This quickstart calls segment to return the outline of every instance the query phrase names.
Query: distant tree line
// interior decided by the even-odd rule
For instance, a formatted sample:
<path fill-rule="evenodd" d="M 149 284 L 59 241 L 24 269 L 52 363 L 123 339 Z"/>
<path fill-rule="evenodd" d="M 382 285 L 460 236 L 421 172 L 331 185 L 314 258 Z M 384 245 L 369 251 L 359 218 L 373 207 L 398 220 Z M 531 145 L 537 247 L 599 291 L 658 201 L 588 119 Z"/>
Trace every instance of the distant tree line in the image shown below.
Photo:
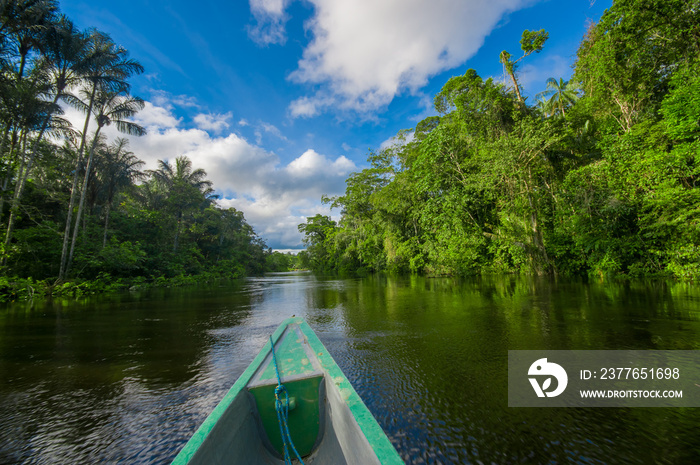
<path fill-rule="evenodd" d="M 144 163 L 130 150 L 126 139 L 107 140 L 102 130 L 109 125 L 130 136 L 145 135 L 145 130 L 131 119 L 144 105 L 143 100 L 131 94 L 130 78 L 142 72 L 144 68 L 106 34 L 95 29 L 80 30 L 60 11 L 55 0 L 0 0 L 0 223 L 3 227 L 0 242 L 0 276 L 6 283 L 11 277 L 62 282 L 72 279 L 187 276 L 208 273 L 229 278 L 291 266 L 292 258 L 274 255 L 235 208 L 220 208 L 205 172 L 184 156 L 160 161 L 156 170 L 143 171 Z M 71 106 L 86 114 L 82 127 L 73 127 L 62 115 L 65 106 Z"/>
<path fill-rule="evenodd" d="M 687 280 L 700 279 L 700 2 L 696 0 L 616 0 L 596 24 L 592 24 L 580 43 L 572 80 L 549 78 L 546 90 L 532 102 L 525 101 L 518 77 L 518 65 L 546 45 L 547 31 L 524 31 L 521 43 L 522 55 L 517 58 L 505 51 L 499 56 L 504 67 L 504 83 L 480 77 L 474 69 L 449 80 L 433 100 L 437 115 L 396 136 L 402 142 L 369 156 L 370 167 L 349 176 L 344 196 L 324 199 L 341 212 L 340 222 L 319 214 L 298 226 L 309 249 L 299 257 L 304 266 L 323 271 L 382 271 L 458 275 L 493 272 L 609 276 L 633 276 L 665 275 Z"/>

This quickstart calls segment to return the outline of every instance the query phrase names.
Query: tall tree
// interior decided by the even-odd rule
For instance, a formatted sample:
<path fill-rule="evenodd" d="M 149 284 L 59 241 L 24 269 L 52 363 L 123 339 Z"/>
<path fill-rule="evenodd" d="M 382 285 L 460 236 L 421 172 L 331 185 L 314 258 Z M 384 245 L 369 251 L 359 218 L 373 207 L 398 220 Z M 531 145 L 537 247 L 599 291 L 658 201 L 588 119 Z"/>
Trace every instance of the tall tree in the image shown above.
<path fill-rule="evenodd" d="M 51 27 L 56 12 L 58 8 L 56 0 L 5 0 L 0 3 L 0 37 L 7 46 L 7 50 L 13 57 L 13 67 L 16 83 L 22 80 L 33 50 L 42 47 L 45 32 L 47 28 Z"/>
<path fill-rule="evenodd" d="M 700 53 L 700 2 L 696 0 L 617 0 L 603 15 L 598 23 L 591 25 L 578 50 L 574 78 L 581 83 L 583 91 L 592 103 L 597 116 L 614 119 L 622 132 L 628 132 L 638 122 L 647 117 L 653 117 L 668 88 L 668 83 L 675 69 L 681 64 L 696 60 Z"/>
<path fill-rule="evenodd" d="M 565 116 L 565 109 L 575 103 L 579 98 L 578 89 L 568 81 L 564 81 L 561 77 L 558 82 L 555 78 L 550 77 L 546 82 L 546 90 L 536 95 L 536 100 L 545 99 L 548 103 L 548 107 L 553 115 L 557 111 L 561 112 L 561 116 Z"/>
<path fill-rule="evenodd" d="M 53 95 L 51 102 L 44 102 L 43 119 L 38 134 L 35 138 L 26 164 L 21 166 L 18 173 L 13 199 L 13 204 L 8 222 L 5 244 L 10 244 L 17 212 L 29 174 L 34 166 L 40 145 L 46 132 L 60 133 L 69 130 L 70 124 L 58 116 L 63 113 L 58 103 L 65 95 L 67 89 L 78 84 L 90 66 L 89 42 L 85 34 L 77 30 L 73 23 L 62 15 L 54 25 L 48 28 L 45 34 L 44 54 L 39 66 L 43 69 L 48 78 L 48 88 Z"/>
<path fill-rule="evenodd" d="M 73 258 L 78 234 L 80 221 L 85 202 L 95 150 L 98 143 L 101 130 L 106 126 L 113 124 L 121 132 L 129 135 L 140 136 L 146 133 L 145 129 L 139 125 L 128 120 L 144 107 L 144 102 L 141 98 L 124 95 L 124 89 L 113 91 L 102 88 L 95 94 L 90 94 L 92 106 L 91 106 L 97 125 L 86 166 L 84 180 L 82 185 L 80 201 L 78 207 L 72 241 L 65 272 L 69 272 Z"/>
<path fill-rule="evenodd" d="M 211 181 L 206 179 L 206 171 L 200 168 L 193 169 L 192 162 L 187 156 L 181 156 L 176 158 L 174 166 L 167 160 L 159 160 L 159 169 L 148 171 L 165 189 L 167 193 L 167 205 L 175 217 L 176 225 L 173 243 L 173 253 L 178 251 L 179 239 L 186 213 L 191 209 L 197 207 L 207 207 L 214 199 Z"/>
<path fill-rule="evenodd" d="M 2 183 L 2 193 L 0 197 L 0 208 L 4 200 L 6 191 L 19 166 L 19 160 L 25 154 L 22 150 L 28 141 L 28 133 L 35 129 L 36 121 L 41 118 L 41 111 L 46 110 L 42 105 L 46 91 L 43 73 L 30 65 L 37 53 L 31 53 L 43 45 L 46 30 L 51 26 L 56 8 L 56 2 L 52 0 L 7 0 L 0 3 L 0 62 L 2 66 L 0 78 L 0 95 L 4 126 L 0 146 L 0 154 L 4 159 L 6 169 Z"/>
<path fill-rule="evenodd" d="M 86 116 L 77 157 L 68 209 L 62 249 L 59 276 L 59 280 L 64 279 L 67 273 L 68 253 L 68 246 L 71 230 L 74 206 L 78 191 L 78 183 L 86 145 L 88 130 L 98 92 L 103 96 L 103 100 L 107 101 L 104 96 L 111 93 L 128 93 L 129 89 L 127 80 L 130 76 L 143 72 L 143 67 L 136 61 L 128 58 L 128 52 L 122 47 L 115 44 L 109 36 L 94 29 L 90 34 L 90 65 L 85 77 L 86 85 L 81 89 L 82 100 L 72 95 L 66 95 L 64 100 L 85 112 Z M 106 120 L 103 124 L 107 124 Z"/>
<path fill-rule="evenodd" d="M 123 138 L 118 138 L 114 143 L 102 151 L 99 164 L 98 175 L 105 201 L 103 247 L 106 247 L 107 243 L 108 232 L 110 216 L 114 200 L 121 191 L 132 186 L 135 180 L 144 176 L 140 169 L 145 163 L 128 150 L 128 140 Z"/>
<path fill-rule="evenodd" d="M 543 29 L 536 31 L 524 30 L 520 43 L 523 54 L 519 59 L 512 60 L 510 54 L 505 50 L 500 53 L 500 62 L 503 64 L 505 72 L 510 76 L 519 102 L 524 105 L 524 100 L 522 97 L 519 84 L 516 77 L 518 63 L 525 58 L 533 53 L 539 53 L 542 49 L 548 37 L 548 33 Z"/>

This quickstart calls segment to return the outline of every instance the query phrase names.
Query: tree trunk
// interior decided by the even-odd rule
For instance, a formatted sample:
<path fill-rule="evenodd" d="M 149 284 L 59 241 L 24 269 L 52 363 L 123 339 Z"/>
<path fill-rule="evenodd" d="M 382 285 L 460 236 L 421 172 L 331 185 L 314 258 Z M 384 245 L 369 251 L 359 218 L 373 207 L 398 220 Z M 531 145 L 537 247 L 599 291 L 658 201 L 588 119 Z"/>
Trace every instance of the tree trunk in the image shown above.
<path fill-rule="evenodd" d="M 67 261 L 65 271 L 66 275 L 69 273 L 73 258 L 79 229 L 80 222 L 84 206 L 88 185 L 92 162 L 93 161 L 94 153 L 98 140 L 101 129 L 101 126 L 98 125 L 91 147 L 86 167 L 86 171 L 81 191 L 81 195 L 76 218 L 75 226 L 73 229 L 73 234 L 70 251 Z"/>
<path fill-rule="evenodd" d="M 545 265 L 549 266 L 550 262 L 545 248 L 541 230 L 539 227 L 538 222 L 537 206 L 531 190 L 532 177 L 530 169 L 528 169 L 528 183 L 526 183 L 527 196 L 530 209 L 530 223 L 532 234 L 532 240 L 536 255 L 535 256 L 535 270 L 537 274 L 541 274 L 543 270 L 540 267 L 539 263 L 542 259 Z"/>
<path fill-rule="evenodd" d="M 11 239 L 14 223 L 18 212 L 19 206 L 15 195 L 11 203 L 9 220 L 8 221 L 8 227 L 4 244 L 4 251 L 8 250 Z M 25 169 L 24 162 L 25 164 L 25 157 L 28 132 L 23 130 L 19 140 L 19 150 L 22 154 L 17 175 L 18 185 Z M 6 266 L 7 254 L 4 253 L 0 262 L 2 266 Z M 9 174 L 5 181 L 7 182 L 10 178 Z M 17 185 L 14 192 L 17 193 Z M 5 189 L 8 186 L 4 185 Z"/>
<path fill-rule="evenodd" d="M 110 214 L 111 206 L 111 201 L 108 201 L 106 205 L 105 220 L 104 232 L 103 237 L 103 248 L 105 248 L 107 243 L 108 230 Z"/>
<path fill-rule="evenodd" d="M 63 280 L 65 276 L 66 272 L 65 268 L 68 249 L 68 239 L 70 235 L 73 214 L 73 210 L 75 205 L 75 193 L 77 190 L 79 168 L 81 164 L 81 157 L 79 153 L 76 165 L 71 191 L 66 221 L 66 225 L 64 233 L 64 238 L 62 248 L 62 252 L 59 275 L 59 280 Z"/>
<path fill-rule="evenodd" d="M 4 179 L 0 194 L 0 220 L 2 219 L 3 213 L 5 194 L 9 182 L 10 172 L 9 167 Z M 11 123 L 8 122 L 3 133 L 2 140 L 0 144 L 0 156 L 3 156 L 5 150 L 7 138 L 10 130 Z"/>
<path fill-rule="evenodd" d="M 177 223 L 175 236 L 174 240 L 174 244 L 173 253 L 177 252 L 179 236 L 181 226 L 181 222 L 182 214 L 180 211 L 177 216 Z"/>
<path fill-rule="evenodd" d="M 514 74 L 511 74 L 512 81 L 513 81 L 516 93 L 518 100 L 521 104 L 525 102 L 524 101 L 521 95 L 521 94 L 518 83 L 516 79 Z"/>
<path fill-rule="evenodd" d="M 10 146 L 7 159 L 9 160 L 8 168 L 5 177 L 3 181 L 3 194 L 2 203 L 0 206 L 4 206 L 4 194 L 7 188 L 9 183 L 13 176 L 12 163 L 13 165 L 13 154 L 15 150 L 17 143 L 17 129 L 11 130 L 12 122 L 8 122 L 8 133 L 11 129 Z"/>
<path fill-rule="evenodd" d="M 23 172 L 20 170 L 18 177 L 18 181 L 15 189 L 6 232 L 5 246 L 6 251 L 11 241 L 14 228 L 14 224 L 16 219 L 16 213 L 19 208 L 20 201 L 30 172 L 33 166 L 38 150 L 39 144 L 44 135 L 50 121 L 51 116 L 47 115 L 37 138 L 32 145 L 31 153 Z M 56 104 L 60 96 L 58 92 L 53 101 L 54 106 Z M 0 213 L 2 210 L 2 201 L 0 201 Z M 5 184 L 3 187 L 3 194 L 6 187 Z M 4 264 L 5 258 L 2 259 Z"/>
<path fill-rule="evenodd" d="M 97 88 L 94 84 L 91 96 L 81 140 L 81 144 L 78 153 L 73 181 L 71 189 L 71 193 L 65 227 L 59 275 L 59 281 L 64 279 L 67 273 L 67 262 L 68 242 L 70 235 L 72 222 L 73 210 L 75 203 L 75 197 L 77 190 L 77 186 L 79 178 L 79 169 L 82 162 L 82 158 L 86 141 L 86 137 L 95 96 Z"/>

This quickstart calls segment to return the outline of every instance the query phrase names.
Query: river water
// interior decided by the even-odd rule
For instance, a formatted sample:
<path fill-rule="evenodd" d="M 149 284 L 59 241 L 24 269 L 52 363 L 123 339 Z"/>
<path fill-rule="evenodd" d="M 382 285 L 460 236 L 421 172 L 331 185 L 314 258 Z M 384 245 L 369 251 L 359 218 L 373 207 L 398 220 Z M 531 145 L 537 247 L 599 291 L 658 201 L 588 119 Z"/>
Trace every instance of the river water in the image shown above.
<path fill-rule="evenodd" d="M 150 290 L 75 301 L 21 303 L 0 308 L 0 464 L 169 463 L 251 361 L 280 322 L 293 315 L 304 317 L 336 360 L 408 464 L 515 463 L 700 463 L 700 408 L 508 408 L 507 403 L 507 351 L 518 349 L 700 349 L 700 286 L 666 282 L 606 283 L 507 277 L 466 280 L 413 277 L 321 278 L 308 273 L 283 273 L 213 287 Z"/>

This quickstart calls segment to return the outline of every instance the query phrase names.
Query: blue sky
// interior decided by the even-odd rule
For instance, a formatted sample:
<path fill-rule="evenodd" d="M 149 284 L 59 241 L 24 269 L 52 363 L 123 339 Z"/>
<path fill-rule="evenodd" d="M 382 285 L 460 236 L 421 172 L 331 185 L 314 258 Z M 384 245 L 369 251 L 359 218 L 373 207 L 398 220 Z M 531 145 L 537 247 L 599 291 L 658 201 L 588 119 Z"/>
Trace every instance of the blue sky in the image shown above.
<path fill-rule="evenodd" d="M 521 31 L 545 28 L 551 36 L 542 53 L 531 56 L 521 65 L 519 79 L 530 98 L 542 90 L 548 77 L 568 79 L 579 42 L 590 22 L 596 22 L 613 1 L 593 0 L 542 1 L 512 0 L 254 0 L 247 1 L 177 0 L 62 0 L 60 9 L 81 28 L 95 27 L 109 34 L 145 66 L 145 73 L 133 79 L 133 92 L 148 102 L 136 119 L 149 130 L 147 136 L 131 139 L 131 150 L 153 169 L 157 161 L 187 154 L 196 166 L 205 169 L 221 197 L 220 205 L 240 209 L 259 235 L 274 249 L 302 249 L 297 225 L 316 213 L 339 215 L 320 203 L 321 194 L 341 195 L 347 175 L 366 166 L 367 150 L 385 147 L 399 130 L 412 128 L 423 118 L 433 115 L 432 98 L 449 78 L 473 68 L 484 77 L 504 78 L 498 56 L 503 49 L 518 57 Z"/>

